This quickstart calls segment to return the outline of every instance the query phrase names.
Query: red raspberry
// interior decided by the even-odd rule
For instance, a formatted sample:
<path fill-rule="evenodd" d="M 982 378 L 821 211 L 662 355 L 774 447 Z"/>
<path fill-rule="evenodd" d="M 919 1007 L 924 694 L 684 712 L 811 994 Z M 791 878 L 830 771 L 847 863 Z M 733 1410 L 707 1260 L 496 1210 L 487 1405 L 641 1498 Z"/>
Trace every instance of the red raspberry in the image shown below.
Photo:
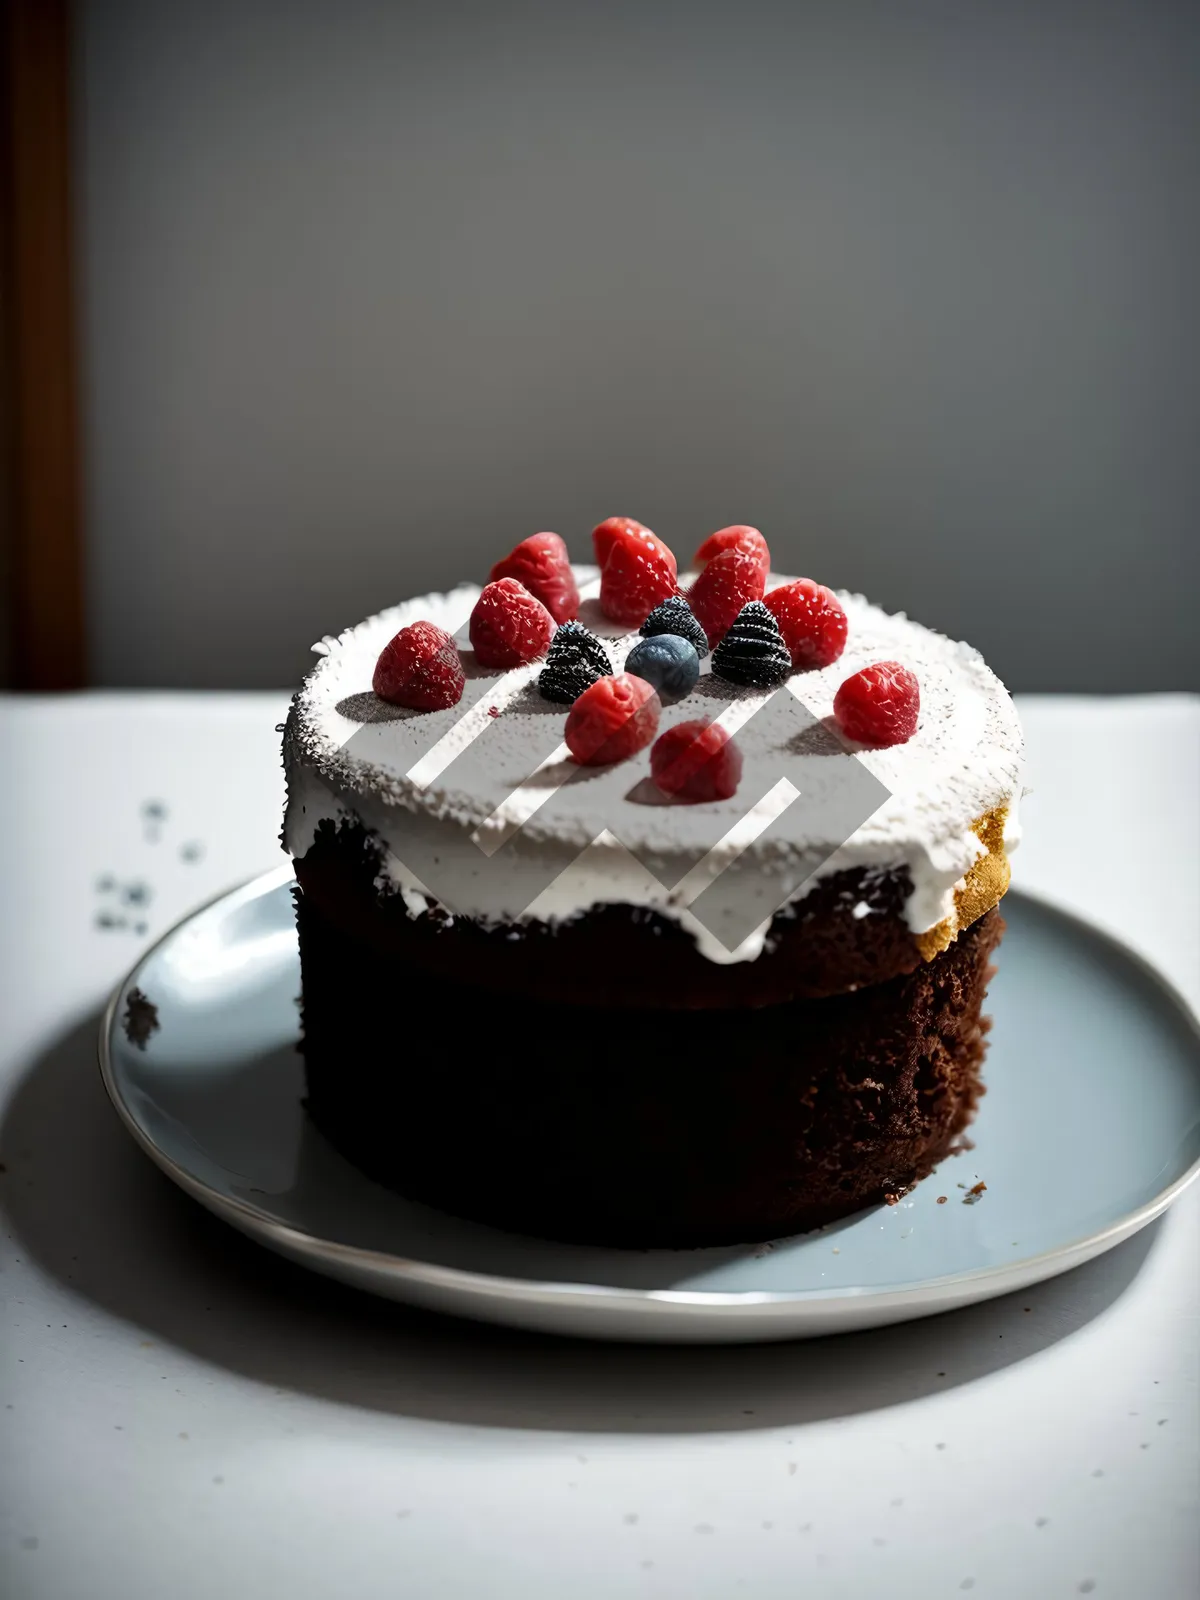
<path fill-rule="evenodd" d="M 664 792 L 690 803 L 731 798 L 736 793 L 742 774 L 743 759 L 740 749 L 724 728 L 715 723 L 689 721 L 671 728 L 662 734 L 653 746 L 650 759 L 652 780 Z"/>
<path fill-rule="evenodd" d="M 828 666 L 842 654 L 847 636 L 847 616 L 832 590 L 809 579 L 800 579 L 765 594 L 764 602 L 776 619 L 795 668 L 803 670 Z"/>
<path fill-rule="evenodd" d="M 646 530 L 648 540 L 635 533 L 618 534 L 609 543 L 601 577 L 600 606 L 606 617 L 625 627 L 639 627 L 660 602 L 677 592 L 675 558 L 668 548 Z"/>
<path fill-rule="evenodd" d="M 657 731 L 661 706 L 658 695 L 650 684 L 631 674 L 600 677 L 574 701 L 566 721 L 565 741 L 576 761 L 584 765 L 602 765 L 625 759 L 652 742 Z"/>
<path fill-rule="evenodd" d="M 373 678 L 373 690 L 380 698 L 390 703 L 417 710 L 443 709 L 457 704 L 463 694 L 465 678 L 462 663 L 453 637 L 429 621 L 419 621 L 401 629 L 380 652 Z"/>
<path fill-rule="evenodd" d="M 546 607 L 514 578 L 504 578 L 487 584 L 470 614 L 469 637 L 480 665 L 507 669 L 527 663 L 544 654 L 548 647 L 555 628 L 554 622 Z"/>
<path fill-rule="evenodd" d="M 701 571 L 713 558 L 727 550 L 733 549 L 755 557 L 759 561 L 765 575 L 769 575 L 771 563 L 770 553 L 765 539 L 759 530 L 748 525 L 733 525 L 722 529 L 707 538 L 697 550 L 693 559 L 693 566 Z"/>
<path fill-rule="evenodd" d="M 507 557 L 493 566 L 488 580 L 493 582 L 507 577 L 517 580 L 546 607 L 556 624 L 576 618 L 580 598 L 565 543 L 557 533 L 540 532 L 520 542 Z"/>
<path fill-rule="evenodd" d="M 868 666 L 846 679 L 837 691 L 834 702 L 834 715 L 842 731 L 848 738 L 865 745 L 890 746 L 906 742 L 916 732 L 920 703 L 919 683 L 914 674 L 898 662 L 886 661 Z"/>
<path fill-rule="evenodd" d="M 602 522 L 593 530 L 592 538 L 596 564 L 602 572 L 613 544 L 619 540 L 635 539 L 663 553 L 675 571 L 675 558 L 666 545 L 646 527 L 635 519 L 624 517 L 611 517 Z"/>
<path fill-rule="evenodd" d="M 765 589 L 766 573 L 756 556 L 734 548 L 714 556 L 699 574 L 686 596 L 691 610 L 703 627 L 711 646 L 715 646 L 728 630 L 746 604 L 762 599 Z"/>

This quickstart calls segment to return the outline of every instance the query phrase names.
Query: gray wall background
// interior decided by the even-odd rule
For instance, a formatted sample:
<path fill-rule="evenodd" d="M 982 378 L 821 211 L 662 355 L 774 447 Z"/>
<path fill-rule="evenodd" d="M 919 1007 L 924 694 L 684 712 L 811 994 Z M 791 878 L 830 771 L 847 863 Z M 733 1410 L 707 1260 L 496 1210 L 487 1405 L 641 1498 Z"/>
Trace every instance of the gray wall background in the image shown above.
<path fill-rule="evenodd" d="M 554 527 L 583 558 L 593 522 L 616 512 L 640 516 L 686 556 L 705 533 L 732 520 L 761 525 L 782 568 L 854 588 L 977 644 L 1013 687 L 1094 690 L 1200 687 L 1196 640 L 1197 519 L 1200 8 L 1159 4 L 803 3 L 416 4 L 91 0 L 80 7 L 79 150 L 94 679 L 108 685 L 268 686 L 296 680 L 311 642 L 406 594 L 479 575 L 521 536 Z"/>

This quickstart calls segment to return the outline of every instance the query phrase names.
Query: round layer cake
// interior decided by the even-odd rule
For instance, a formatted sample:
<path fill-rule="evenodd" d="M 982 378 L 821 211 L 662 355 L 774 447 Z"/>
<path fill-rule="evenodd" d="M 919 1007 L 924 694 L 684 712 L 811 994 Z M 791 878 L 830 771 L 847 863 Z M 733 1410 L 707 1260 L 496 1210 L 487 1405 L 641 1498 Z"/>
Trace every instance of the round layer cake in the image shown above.
<path fill-rule="evenodd" d="M 635 1247 L 704 1245 L 765 1239 L 822 1225 L 863 1206 L 895 1198 L 954 1148 L 977 1105 L 986 1026 L 980 1010 L 998 939 L 1022 777 L 1020 728 L 1008 693 L 974 650 L 845 593 L 846 647 L 837 661 L 768 689 L 738 689 L 704 664 L 694 690 L 662 708 L 660 728 L 718 717 L 744 758 L 736 794 L 696 804 L 674 802 L 651 782 L 649 749 L 605 766 L 579 766 L 563 743 L 568 708 L 539 693 L 540 660 L 505 671 L 482 667 L 465 643 L 477 586 L 407 601 L 316 647 L 320 659 L 294 701 L 283 742 L 288 795 L 283 844 L 295 859 L 309 1114 L 353 1163 L 401 1193 L 477 1219 L 550 1237 Z M 371 689 L 377 658 L 398 630 L 423 619 L 458 639 L 467 683 L 459 702 L 443 710 L 417 711 L 385 703 Z M 836 689 L 862 666 L 898 659 L 920 682 L 920 720 L 907 743 L 871 749 L 848 742 L 832 717 Z M 579 568 L 580 620 L 602 640 L 617 672 L 640 636 L 604 617 L 595 569 Z"/>

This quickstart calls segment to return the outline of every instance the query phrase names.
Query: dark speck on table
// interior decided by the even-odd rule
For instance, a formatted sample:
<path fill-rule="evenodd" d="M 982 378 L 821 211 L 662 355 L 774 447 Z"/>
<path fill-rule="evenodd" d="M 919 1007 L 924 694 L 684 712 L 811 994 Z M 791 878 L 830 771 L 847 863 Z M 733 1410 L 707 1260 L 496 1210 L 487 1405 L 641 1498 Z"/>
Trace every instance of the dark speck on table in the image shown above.
<path fill-rule="evenodd" d="M 157 1007 L 136 987 L 129 992 L 122 1024 L 127 1037 L 139 1050 L 144 1050 L 150 1037 L 159 1027 Z"/>

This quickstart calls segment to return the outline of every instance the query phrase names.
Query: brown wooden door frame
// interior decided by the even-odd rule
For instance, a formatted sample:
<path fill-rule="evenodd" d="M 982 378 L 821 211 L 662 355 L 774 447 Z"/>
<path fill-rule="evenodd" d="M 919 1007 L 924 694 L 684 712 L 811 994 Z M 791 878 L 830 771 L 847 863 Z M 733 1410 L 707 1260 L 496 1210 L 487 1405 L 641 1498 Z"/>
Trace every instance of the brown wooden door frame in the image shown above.
<path fill-rule="evenodd" d="M 39 690 L 78 688 L 86 681 L 80 453 L 72 234 L 71 130 L 71 7 L 68 0 L 0 0 L 3 19 L 0 152 L 0 251 L 2 258 L 0 353 L 0 421 L 5 435 L 0 456 L 0 604 L 8 615 L 0 622 L 1 684 Z"/>

